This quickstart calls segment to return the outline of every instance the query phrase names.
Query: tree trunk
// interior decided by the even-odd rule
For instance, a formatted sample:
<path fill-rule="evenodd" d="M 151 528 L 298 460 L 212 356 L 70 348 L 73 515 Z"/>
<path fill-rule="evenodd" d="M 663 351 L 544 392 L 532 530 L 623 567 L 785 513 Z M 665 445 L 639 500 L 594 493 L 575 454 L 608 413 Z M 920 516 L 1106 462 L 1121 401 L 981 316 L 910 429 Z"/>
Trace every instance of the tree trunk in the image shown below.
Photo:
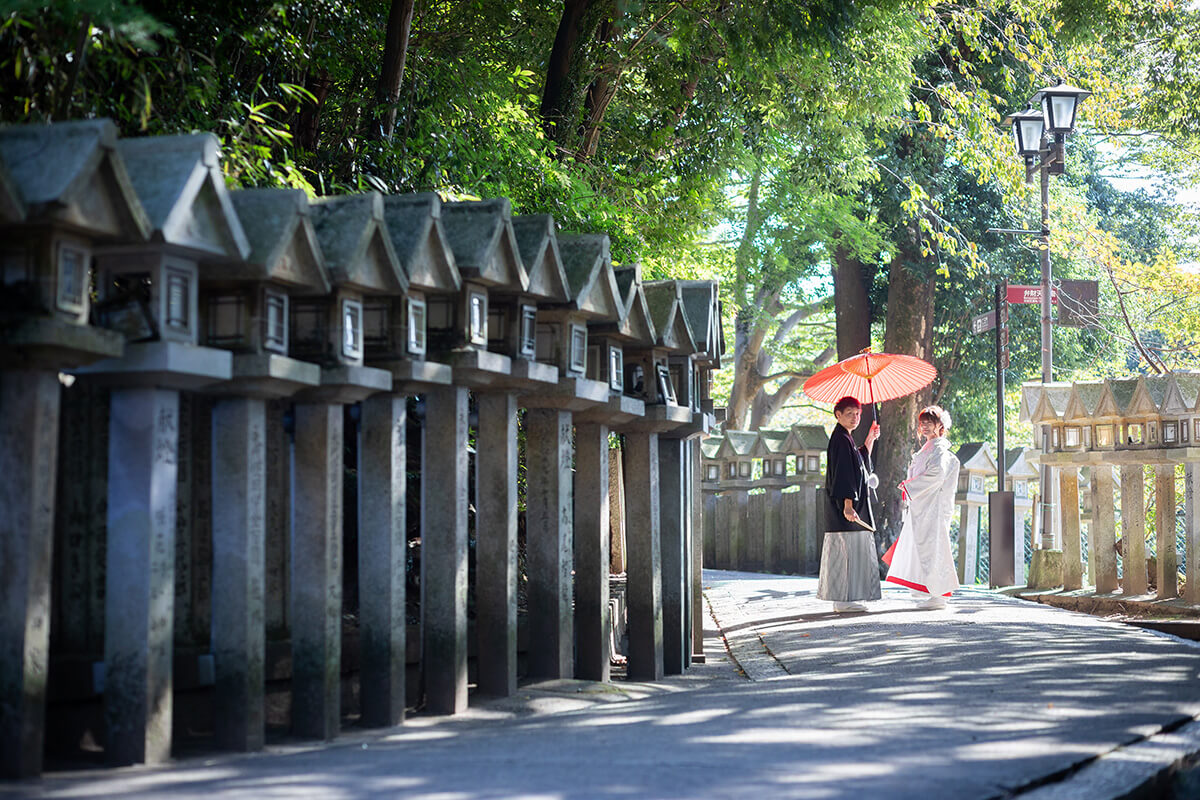
<path fill-rule="evenodd" d="M 885 337 L 885 352 L 911 355 L 928 360 L 931 354 L 934 313 L 934 280 L 921 275 L 920 233 L 915 223 L 910 223 L 900 250 L 890 265 Z M 926 387 L 919 392 L 881 404 L 881 434 L 874 451 L 874 460 L 879 480 L 876 540 L 881 552 L 889 546 L 899 533 L 901 504 L 898 484 L 906 477 L 907 467 L 916 445 L 915 417 L 931 396 L 931 387 Z"/>
<path fill-rule="evenodd" d="M 868 286 L 874 278 L 875 269 L 860 261 L 839 245 L 835 248 L 832 268 L 837 348 L 837 357 L 839 361 L 857 354 L 871 345 L 872 310 L 868 295 Z M 866 434 L 875 419 L 874 408 L 864 400 L 863 413 L 859 426 L 853 434 L 854 439 L 859 446 L 864 442 Z"/>
<path fill-rule="evenodd" d="M 316 102 L 305 102 L 299 112 L 295 134 L 295 138 L 298 148 L 312 152 L 316 150 L 319 138 L 320 122 L 320 115 L 324 102 L 332 88 L 333 81 L 326 71 L 322 70 L 318 75 L 309 77 L 306 83 L 306 88 L 316 98 Z"/>
<path fill-rule="evenodd" d="M 379 110 L 379 123 L 376 133 L 380 138 L 391 141 L 394 130 L 397 113 L 396 108 L 403 77 L 414 9 L 415 0 L 392 0 L 388 19 L 382 67 L 376 89 L 376 104 Z"/>
<path fill-rule="evenodd" d="M 582 85 L 587 45 L 605 16 L 601 11 L 608 9 L 610 0 L 564 0 L 561 19 L 547 65 L 540 115 L 547 135 L 562 148 L 567 147 L 571 138 L 576 134 L 582 96 Z"/>
<path fill-rule="evenodd" d="M 585 161 L 593 156 L 597 148 L 601 123 L 611 101 L 615 95 L 620 74 L 620 66 L 605 65 L 598 73 L 588 88 L 584 104 L 584 122 L 579 133 L 581 143 L 576 153 L 576 160 Z M 619 9 L 612 19 L 607 19 L 601 24 L 598 36 L 598 43 L 602 45 L 612 41 L 618 31 L 618 19 L 620 13 Z"/>

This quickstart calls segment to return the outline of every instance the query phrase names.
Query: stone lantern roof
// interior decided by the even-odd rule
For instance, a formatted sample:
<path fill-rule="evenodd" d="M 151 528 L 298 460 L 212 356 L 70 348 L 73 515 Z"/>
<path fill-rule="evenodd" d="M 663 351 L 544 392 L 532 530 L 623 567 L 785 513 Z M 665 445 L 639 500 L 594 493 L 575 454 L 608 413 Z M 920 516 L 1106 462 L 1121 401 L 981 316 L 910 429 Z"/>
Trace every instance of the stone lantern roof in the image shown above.
<path fill-rule="evenodd" d="M 151 223 L 153 240 L 195 251 L 204 260 L 240 261 L 248 256 L 250 247 L 238 216 L 234 211 L 219 163 L 220 147 L 217 139 L 212 133 L 170 136 L 154 136 L 120 140 L 118 147 L 134 187 Z"/>
<path fill-rule="evenodd" d="M 446 203 L 442 209 L 442 222 L 461 277 L 473 280 L 485 286 L 513 292 L 526 292 L 529 282 L 511 222 L 511 205 L 507 199 L 499 198 L 483 201 Z"/>
<path fill-rule="evenodd" d="M 618 298 L 618 291 L 612 266 L 607 235 L 599 234 L 566 234 L 558 236 L 558 244 L 568 282 L 569 296 L 568 304 L 590 319 L 620 320 L 624 310 Z"/>
<path fill-rule="evenodd" d="M 720 310 L 719 293 L 719 283 L 712 281 L 679 280 L 674 282 L 680 287 L 682 309 L 694 338 L 699 361 L 710 368 L 719 370 L 725 347 Z"/>
<path fill-rule="evenodd" d="M 1063 411 L 1063 420 L 1070 422 L 1084 422 L 1093 420 L 1115 418 L 1119 416 L 1115 400 L 1106 383 L 1102 382 L 1074 383 Z"/>
<path fill-rule="evenodd" d="M 658 337 L 658 345 L 670 351 L 680 354 L 691 354 L 697 352 L 695 340 L 681 305 L 680 290 L 674 281 L 656 281 L 643 284 L 647 303 Z"/>
<path fill-rule="evenodd" d="M 614 329 L 615 335 L 633 343 L 646 347 L 654 347 L 657 337 L 646 301 L 641 280 L 641 266 L 639 262 L 614 269 L 614 277 L 618 290 L 618 298 L 622 306 L 623 317 Z"/>
<path fill-rule="evenodd" d="M 792 452 L 792 437 L 790 429 L 759 429 L 758 436 L 752 454 L 761 457 L 777 456 Z"/>
<path fill-rule="evenodd" d="M 383 196 L 375 191 L 357 195 L 320 198 L 311 204 L 313 227 L 333 283 L 367 294 L 399 294 L 407 290 L 408 284 L 384 225 Z"/>
<path fill-rule="evenodd" d="M 724 441 L 724 437 L 720 435 L 710 435 L 700 440 L 701 455 L 704 459 L 713 460 L 719 458 L 719 453 Z"/>
<path fill-rule="evenodd" d="M 956 454 L 963 471 L 976 472 L 995 473 L 998 467 L 989 447 L 986 443 L 964 443 L 959 449 Z"/>
<path fill-rule="evenodd" d="M 299 189 L 243 189 L 231 193 L 230 198 L 242 224 L 250 250 L 245 265 L 224 267 L 216 265 L 208 270 L 210 277 L 231 280 L 254 280 L 278 283 L 297 296 L 328 294 L 331 290 L 330 278 L 324 255 L 313 228 L 307 196 Z"/>
<path fill-rule="evenodd" d="M 434 192 L 405 195 L 392 195 L 384 198 L 384 217 L 393 248 L 412 289 L 438 293 L 457 293 L 461 288 L 461 279 L 442 224 L 442 202 Z"/>
<path fill-rule="evenodd" d="M 528 279 L 527 293 L 543 301 L 553 303 L 565 303 L 568 299 L 567 278 L 563 268 L 552 216 L 547 214 L 517 216 L 512 218 L 512 227 Z"/>
<path fill-rule="evenodd" d="M 1200 372 L 1179 372 L 1173 374 L 1176 389 L 1179 394 L 1180 402 L 1188 409 L 1194 411 L 1200 411 Z"/>
<path fill-rule="evenodd" d="M 9 127 L 0 131 L 0 160 L 6 164 L 10 181 L 24 206 L 26 222 L 46 221 L 95 237 L 132 241 L 145 241 L 150 233 L 150 224 L 117 149 L 117 128 L 108 120 L 89 120 L 48 125 L 28 125 Z"/>

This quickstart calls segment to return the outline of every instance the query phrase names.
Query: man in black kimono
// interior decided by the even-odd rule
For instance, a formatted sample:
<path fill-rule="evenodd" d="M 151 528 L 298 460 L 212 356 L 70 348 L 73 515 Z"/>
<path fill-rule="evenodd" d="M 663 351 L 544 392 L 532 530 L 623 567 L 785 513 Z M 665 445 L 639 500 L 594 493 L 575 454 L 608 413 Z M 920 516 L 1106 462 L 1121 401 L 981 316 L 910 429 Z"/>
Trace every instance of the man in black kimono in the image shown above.
<path fill-rule="evenodd" d="M 862 411 L 861 404 L 857 399 L 847 396 L 838 401 L 834 408 L 836 423 L 831 434 L 827 450 L 826 490 L 830 501 L 827 531 L 864 530 L 859 520 L 871 529 L 875 527 L 869 496 L 868 478 L 873 472 L 871 453 L 879 432 L 879 424 L 873 423 L 861 448 L 856 445 L 851 434 L 859 425 Z"/>
<path fill-rule="evenodd" d="M 822 545 L 821 560 L 817 592 L 818 599 L 832 601 L 834 612 L 865 612 L 867 608 L 861 601 L 878 600 L 881 596 L 877 554 L 873 535 L 869 529 L 875 526 L 868 493 L 873 481 L 870 453 L 879 434 L 878 424 L 873 424 L 862 447 L 856 446 L 850 434 L 861 421 L 861 403 L 853 397 L 844 397 L 835 404 L 835 425 L 828 444 L 826 485 L 829 502 L 828 524 Z"/>

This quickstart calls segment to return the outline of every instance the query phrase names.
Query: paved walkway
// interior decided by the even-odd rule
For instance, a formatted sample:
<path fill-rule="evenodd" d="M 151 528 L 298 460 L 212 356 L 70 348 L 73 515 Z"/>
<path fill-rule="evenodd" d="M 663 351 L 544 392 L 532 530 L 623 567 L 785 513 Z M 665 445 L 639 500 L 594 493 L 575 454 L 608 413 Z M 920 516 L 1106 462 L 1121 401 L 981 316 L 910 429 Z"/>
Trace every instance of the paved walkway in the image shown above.
<path fill-rule="evenodd" d="M 167 767 L 53 774 L 38 782 L 0 785 L 0 797 L 91 798 L 408 798 L 412 800 L 720 798 L 1010 798 L 1117 798 L 1200 745 L 1200 647 L 1184 640 L 977 590 L 964 590 L 945 611 L 914 611 L 905 590 L 887 589 L 867 614 L 834 615 L 814 596 L 816 579 L 705 571 L 705 587 L 712 614 L 705 646 L 709 662 L 660 683 L 599 685 L 567 680 L 525 687 L 515 698 L 478 705 L 459 718 L 418 717 L 391 731 L 349 733 L 327 746 L 274 747 L 262 754 L 183 760 Z"/>

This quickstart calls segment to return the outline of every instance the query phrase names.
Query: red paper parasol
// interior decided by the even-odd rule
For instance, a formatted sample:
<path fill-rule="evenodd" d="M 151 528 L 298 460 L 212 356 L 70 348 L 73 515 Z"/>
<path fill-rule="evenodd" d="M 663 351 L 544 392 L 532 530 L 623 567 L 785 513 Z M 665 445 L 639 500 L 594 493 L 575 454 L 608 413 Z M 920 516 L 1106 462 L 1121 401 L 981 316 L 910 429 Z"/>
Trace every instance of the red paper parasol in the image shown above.
<path fill-rule="evenodd" d="M 912 356 L 883 353 L 872 353 L 868 349 L 822 370 L 806 380 L 803 386 L 804 393 L 814 400 L 833 403 L 845 396 L 851 396 L 865 403 L 873 403 L 906 396 L 931 383 L 938 373 L 928 362 Z"/>

